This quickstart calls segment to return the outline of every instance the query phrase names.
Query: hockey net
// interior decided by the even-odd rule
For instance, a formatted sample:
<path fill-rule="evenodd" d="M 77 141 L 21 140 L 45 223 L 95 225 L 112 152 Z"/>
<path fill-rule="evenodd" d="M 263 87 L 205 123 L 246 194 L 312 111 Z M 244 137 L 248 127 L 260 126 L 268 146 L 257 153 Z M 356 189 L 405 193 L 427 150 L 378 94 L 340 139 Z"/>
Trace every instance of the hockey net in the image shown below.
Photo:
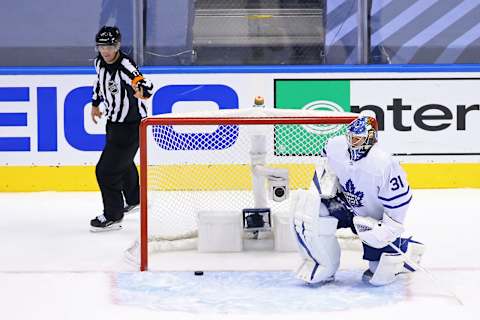
<path fill-rule="evenodd" d="M 326 141 L 332 136 L 344 134 L 346 125 L 357 117 L 351 113 L 297 110 L 284 110 L 265 108 L 247 108 L 243 109 L 192 113 L 170 114 L 145 119 L 141 124 L 140 143 L 141 198 L 141 228 L 140 240 L 127 251 L 134 258 L 138 257 L 141 270 L 147 270 L 149 253 L 164 250 L 185 250 L 196 249 L 198 225 L 197 213 L 205 210 L 240 211 L 245 208 L 269 207 L 273 213 L 289 212 L 290 198 L 298 189 L 309 189 L 315 169 L 323 165 L 324 161 L 320 154 Z M 258 181 L 254 184 L 251 164 L 260 161 L 265 167 L 288 171 L 289 195 L 282 201 L 273 201 L 272 196 L 266 193 L 258 196 Z"/>

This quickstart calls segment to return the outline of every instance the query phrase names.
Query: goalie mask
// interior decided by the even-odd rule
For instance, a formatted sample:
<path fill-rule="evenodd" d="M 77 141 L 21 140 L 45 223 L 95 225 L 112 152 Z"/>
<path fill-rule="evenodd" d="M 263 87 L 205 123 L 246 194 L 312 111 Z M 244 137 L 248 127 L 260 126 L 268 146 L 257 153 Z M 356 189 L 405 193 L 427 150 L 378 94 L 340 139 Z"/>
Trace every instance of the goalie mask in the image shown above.
<path fill-rule="evenodd" d="M 361 116 L 352 122 L 347 126 L 347 130 L 346 135 L 351 160 L 355 161 L 359 160 L 365 156 L 373 145 L 377 142 L 377 133 L 378 129 L 376 121 L 374 118 L 367 116 Z"/>

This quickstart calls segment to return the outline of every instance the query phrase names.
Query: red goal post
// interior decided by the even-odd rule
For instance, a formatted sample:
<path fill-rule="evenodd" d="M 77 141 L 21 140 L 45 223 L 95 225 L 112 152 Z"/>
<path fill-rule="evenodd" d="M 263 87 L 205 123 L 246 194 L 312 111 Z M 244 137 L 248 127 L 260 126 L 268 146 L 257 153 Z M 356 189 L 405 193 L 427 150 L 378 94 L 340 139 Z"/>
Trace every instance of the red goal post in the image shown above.
<path fill-rule="evenodd" d="M 173 170 L 190 166 L 182 154 L 182 148 L 191 153 L 190 158 L 200 158 L 207 153 L 213 153 L 216 159 L 222 157 L 230 145 L 218 147 L 210 144 L 209 139 L 216 139 L 223 134 L 227 137 L 234 136 L 238 138 L 243 131 L 242 127 L 257 128 L 268 128 L 269 132 L 274 130 L 273 139 L 279 139 L 283 136 L 294 137 L 302 135 L 304 130 L 315 136 L 327 135 L 327 137 L 344 133 L 339 128 L 359 117 L 354 113 L 306 110 L 283 110 L 264 108 L 247 108 L 234 110 L 222 110 L 210 112 L 180 113 L 144 118 L 140 125 L 140 253 L 139 262 L 141 271 L 148 271 L 149 221 L 149 211 L 153 210 L 149 205 L 149 185 L 158 181 L 164 182 L 163 177 L 156 180 L 149 177 L 149 172 L 154 168 L 160 172 L 164 172 L 163 158 L 169 158 L 172 154 L 173 162 L 178 161 Z M 292 151 L 288 151 L 276 156 L 284 158 L 292 157 L 299 158 L 306 151 Z M 203 135 L 188 134 L 192 128 L 205 128 L 206 126 L 211 129 Z M 160 156 L 160 164 L 151 164 L 152 153 L 158 152 L 163 152 L 164 156 Z M 189 176 L 191 180 L 199 180 L 203 175 L 210 179 L 214 174 L 209 173 Z M 185 185 L 175 188 L 176 192 L 189 193 L 191 188 Z M 295 133 L 282 133 L 283 128 L 295 127 Z M 174 228 L 182 226 L 182 221 L 167 222 Z M 334 133 L 325 134 L 328 130 L 320 130 L 316 133 L 316 127 L 320 128 L 329 127 Z M 227 157 L 227 162 L 235 160 L 237 153 Z M 217 133 L 218 129 L 211 133 L 216 128 L 228 128 L 223 132 Z M 319 153 L 311 155 L 309 153 L 306 157 L 319 157 Z M 308 145 L 307 141 L 303 140 L 297 145 Z M 233 145 L 238 142 L 232 140 L 229 144 Z M 215 172 L 215 175 L 221 174 L 221 170 Z M 216 165 L 208 163 L 209 168 Z M 182 133 L 183 129 L 187 129 L 187 133 Z M 184 128 L 177 132 L 176 128 Z M 185 141 L 190 137 L 193 141 Z M 182 146 L 177 146 L 180 140 Z M 172 161 L 167 165 L 172 167 Z M 167 223 L 161 222 L 162 227 Z M 279 149 L 278 145 L 272 147 Z M 271 136 L 266 140 L 272 140 Z M 197 147 L 195 143 L 202 146 Z M 298 130 L 303 130 L 301 134 Z M 205 183 L 197 182 L 201 185 Z M 314 144 L 318 142 L 310 142 Z M 229 174 L 225 174 L 228 178 Z"/>

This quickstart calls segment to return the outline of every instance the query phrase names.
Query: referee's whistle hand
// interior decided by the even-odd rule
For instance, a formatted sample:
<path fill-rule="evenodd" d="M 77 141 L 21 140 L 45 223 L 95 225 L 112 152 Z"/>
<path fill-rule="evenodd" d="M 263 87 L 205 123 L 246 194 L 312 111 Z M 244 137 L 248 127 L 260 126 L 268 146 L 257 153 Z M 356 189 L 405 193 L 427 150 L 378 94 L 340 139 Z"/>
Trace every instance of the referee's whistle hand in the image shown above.
<path fill-rule="evenodd" d="M 138 86 L 134 88 L 135 93 L 134 94 L 135 97 L 139 99 L 144 99 L 143 94 L 143 88 Z"/>
<path fill-rule="evenodd" d="M 101 118 L 103 113 L 101 112 L 99 107 L 92 106 L 91 111 L 91 116 L 92 120 L 96 125 L 97 123 L 97 118 L 99 119 Z"/>

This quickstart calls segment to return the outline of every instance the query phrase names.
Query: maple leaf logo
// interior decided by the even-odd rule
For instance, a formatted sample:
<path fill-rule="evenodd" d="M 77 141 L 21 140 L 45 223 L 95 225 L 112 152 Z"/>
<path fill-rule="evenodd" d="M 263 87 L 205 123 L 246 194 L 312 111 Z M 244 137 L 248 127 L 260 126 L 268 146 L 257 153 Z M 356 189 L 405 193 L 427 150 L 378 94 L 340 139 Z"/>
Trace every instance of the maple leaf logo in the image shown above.
<path fill-rule="evenodd" d="M 350 178 L 346 183 L 345 186 L 346 187 L 342 186 L 343 192 L 348 203 L 353 207 L 363 207 L 362 200 L 365 194 L 361 191 L 357 191 L 355 190 L 355 186 L 351 180 Z"/>

